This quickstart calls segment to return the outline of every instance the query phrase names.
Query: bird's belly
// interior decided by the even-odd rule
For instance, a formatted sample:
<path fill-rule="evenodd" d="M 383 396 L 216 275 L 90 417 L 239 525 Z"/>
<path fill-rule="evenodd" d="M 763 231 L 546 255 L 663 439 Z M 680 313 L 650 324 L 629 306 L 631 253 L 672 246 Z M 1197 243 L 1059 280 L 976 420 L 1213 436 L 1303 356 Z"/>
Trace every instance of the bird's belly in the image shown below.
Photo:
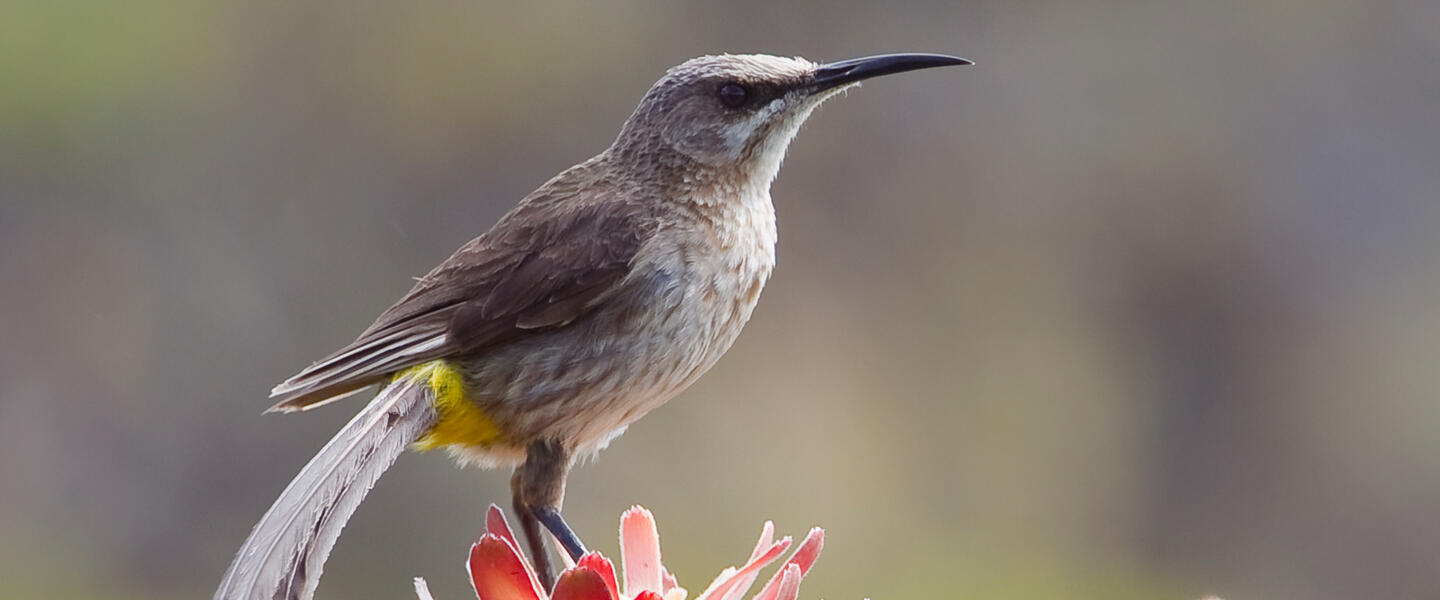
<path fill-rule="evenodd" d="M 516 447 L 537 439 L 559 439 L 582 453 L 597 451 L 629 424 L 675 396 L 702 375 L 728 350 L 749 318 L 770 271 L 771 261 L 759 261 L 746 269 L 668 268 L 657 268 L 635 279 L 586 317 L 562 329 L 526 341 L 467 364 L 471 389 L 468 394 Z"/>

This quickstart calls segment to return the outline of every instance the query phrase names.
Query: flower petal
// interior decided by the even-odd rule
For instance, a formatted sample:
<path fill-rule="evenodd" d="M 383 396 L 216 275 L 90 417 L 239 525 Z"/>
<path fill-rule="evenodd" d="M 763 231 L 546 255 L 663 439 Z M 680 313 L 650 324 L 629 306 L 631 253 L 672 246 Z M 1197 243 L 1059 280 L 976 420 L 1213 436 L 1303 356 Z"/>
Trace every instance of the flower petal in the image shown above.
<path fill-rule="evenodd" d="M 728 584 L 740 570 L 733 566 L 728 566 L 723 569 L 701 593 L 697 600 L 702 600 L 708 598 L 714 598 L 713 591 L 723 584 Z"/>
<path fill-rule="evenodd" d="M 799 565 L 791 563 L 785 566 L 778 575 L 780 575 L 780 582 L 777 588 L 775 597 L 772 600 L 795 600 L 798 598 L 799 586 L 803 577 Z M 755 600 L 760 600 L 763 596 L 764 592 L 762 589 L 762 594 L 757 596 Z"/>
<path fill-rule="evenodd" d="M 759 573 L 758 569 L 737 577 L 730 590 L 721 600 L 737 600 L 747 592 L 758 577 Z M 772 521 L 766 521 L 762 527 L 762 532 L 748 561 L 755 561 L 773 546 L 774 526 Z"/>
<path fill-rule="evenodd" d="M 753 581 L 753 574 L 779 557 L 790 545 L 792 541 L 790 537 L 785 537 L 771 546 L 766 552 L 748 562 L 739 571 L 731 567 L 722 572 L 698 598 L 698 600 L 719 600 L 727 597 L 742 582 L 747 585 Z"/>
<path fill-rule="evenodd" d="M 555 585 L 551 600 L 618 600 L 600 573 L 589 568 L 578 567 L 562 573 Z"/>
<path fill-rule="evenodd" d="M 778 593 L 785 571 L 792 565 L 798 567 L 800 578 L 809 572 L 823 549 L 824 535 L 823 528 L 812 528 L 805 539 L 796 551 L 767 583 L 754 600 L 774 600 Z"/>
<path fill-rule="evenodd" d="M 517 549 L 521 548 L 508 525 L 502 509 L 492 502 L 487 511 L 486 518 L 486 523 L 487 533 L 493 534 L 504 539 Z"/>
<path fill-rule="evenodd" d="M 662 596 L 655 592 L 646 590 L 636 596 L 634 600 L 665 600 Z"/>
<path fill-rule="evenodd" d="M 419 600 L 433 600 L 433 597 L 428 588 L 426 581 L 420 577 L 415 577 L 413 581 L 415 591 Z"/>
<path fill-rule="evenodd" d="M 773 522 L 768 520 L 763 524 L 761 534 L 754 548 L 750 557 L 752 561 L 757 558 L 773 544 L 774 528 Z"/>
<path fill-rule="evenodd" d="M 679 589 L 678 581 L 676 577 L 666 569 L 662 568 L 662 593 L 668 595 L 674 589 Z"/>
<path fill-rule="evenodd" d="M 544 596 L 538 581 L 528 564 L 522 560 L 515 546 L 505 539 L 493 534 L 486 534 L 471 549 L 467 566 L 476 594 L 480 600 L 543 600 Z"/>
<path fill-rule="evenodd" d="M 824 530 L 816 526 L 810 530 L 801 545 L 786 563 L 789 564 L 796 564 L 800 566 L 802 576 L 807 575 L 817 560 L 823 548 L 824 542 Z"/>
<path fill-rule="evenodd" d="M 605 583 L 609 591 L 616 599 L 620 598 L 614 566 L 612 562 L 597 552 L 591 552 L 581 557 L 577 568 L 593 570 L 598 573 Z"/>
<path fill-rule="evenodd" d="M 637 596 L 643 591 L 661 592 L 663 583 L 661 558 L 658 531 L 652 514 L 641 506 L 633 506 L 622 515 L 620 530 L 621 557 L 624 574 L 626 596 Z"/>

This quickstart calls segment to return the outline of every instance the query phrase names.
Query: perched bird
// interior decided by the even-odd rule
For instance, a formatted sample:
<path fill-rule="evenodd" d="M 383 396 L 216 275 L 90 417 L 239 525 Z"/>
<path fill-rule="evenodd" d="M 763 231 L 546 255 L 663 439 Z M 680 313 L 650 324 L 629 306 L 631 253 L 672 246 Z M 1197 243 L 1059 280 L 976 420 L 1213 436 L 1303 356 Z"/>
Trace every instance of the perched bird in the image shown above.
<path fill-rule="evenodd" d="M 723 55 L 695 58 L 671 69 L 647 92 L 609 149 L 549 180 L 482 234 L 430 271 L 353 342 L 272 389 L 273 411 L 290 412 L 314 408 L 379 385 L 379 394 L 310 460 L 251 531 L 215 594 L 216 600 L 309 599 L 341 529 L 374 483 L 405 448 L 446 448 L 463 463 L 512 468 L 513 506 L 546 589 L 553 578 L 540 526 L 547 528 L 573 560 L 586 550 L 560 514 L 566 475 L 576 458 L 595 453 L 637 419 L 674 397 L 709 369 L 732 344 L 751 314 L 774 265 L 776 228 L 769 187 L 799 126 L 821 102 L 869 77 L 970 62 L 936 54 L 890 54 L 824 64 L 766 55 Z"/>

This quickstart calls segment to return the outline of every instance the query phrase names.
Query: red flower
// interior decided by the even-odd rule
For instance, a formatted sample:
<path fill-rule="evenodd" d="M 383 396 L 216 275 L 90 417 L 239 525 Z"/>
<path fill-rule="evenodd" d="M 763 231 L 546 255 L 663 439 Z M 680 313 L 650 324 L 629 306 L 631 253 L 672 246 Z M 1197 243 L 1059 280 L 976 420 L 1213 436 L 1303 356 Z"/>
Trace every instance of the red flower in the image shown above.
<path fill-rule="evenodd" d="M 688 594 L 661 563 L 658 529 L 650 512 L 636 505 L 622 515 L 620 530 L 621 557 L 624 577 L 622 590 L 612 561 L 593 551 L 563 572 L 548 596 L 541 588 L 532 567 L 528 564 L 500 509 L 492 504 L 486 518 L 487 532 L 471 549 L 467 565 L 478 600 L 684 600 Z M 696 600 L 739 600 L 752 586 L 762 569 L 780 556 L 792 544 L 789 536 L 775 542 L 773 523 L 766 522 L 750 559 L 741 567 L 726 567 Z M 823 546 L 823 530 L 814 527 L 796 551 L 770 579 L 753 600 L 796 600 L 801 580 L 817 559 Z M 432 600 L 423 579 L 417 578 L 414 585 L 421 600 Z"/>

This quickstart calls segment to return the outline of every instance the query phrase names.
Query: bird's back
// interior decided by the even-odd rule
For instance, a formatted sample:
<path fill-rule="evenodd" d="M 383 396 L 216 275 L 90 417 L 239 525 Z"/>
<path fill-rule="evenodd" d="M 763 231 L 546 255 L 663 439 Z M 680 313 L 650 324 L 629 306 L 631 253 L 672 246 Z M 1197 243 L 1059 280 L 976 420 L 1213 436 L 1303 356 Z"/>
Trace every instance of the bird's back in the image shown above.
<path fill-rule="evenodd" d="M 277 402 L 271 409 L 285 412 L 312 408 L 379 382 L 404 369 L 442 358 L 482 355 L 517 341 L 563 328 L 593 310 L 628 275 L 634 257 L 645 240 L 654 233 L 653 207 L 637 201 L 642 198 L 611 178 L 594 176 L 604 168 L 601 156 L 564 171 L 525 198 L 488 231 L 464 245 L 415 283 L 409 292 L 380 315 L 356 340 L 277 386 L 271 393 Z"/>

